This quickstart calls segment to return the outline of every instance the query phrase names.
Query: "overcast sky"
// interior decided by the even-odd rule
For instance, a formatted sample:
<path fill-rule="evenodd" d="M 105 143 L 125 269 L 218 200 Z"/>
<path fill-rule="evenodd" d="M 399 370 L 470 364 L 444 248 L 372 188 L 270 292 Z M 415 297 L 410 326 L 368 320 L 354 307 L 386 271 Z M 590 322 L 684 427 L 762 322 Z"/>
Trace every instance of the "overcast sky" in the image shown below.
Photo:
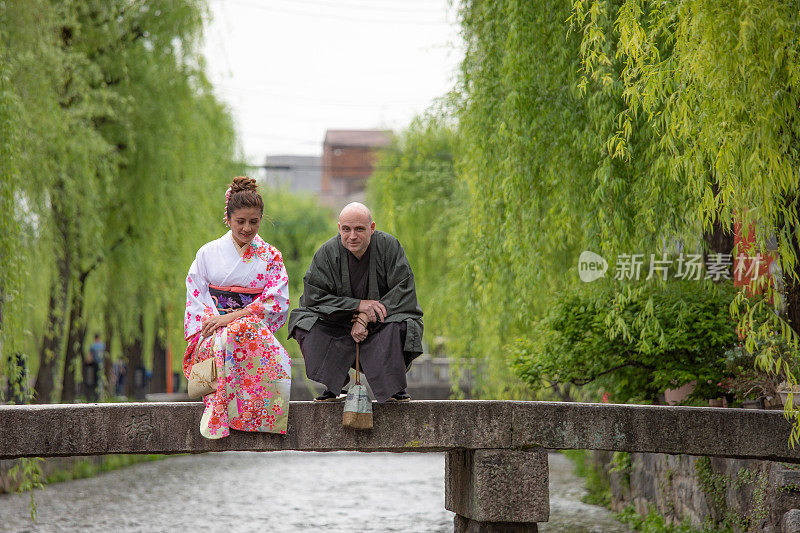
<path fill-rule="evenodd" d="M 463 56 L 455 8 L 449 7 L 450 0 L 210 0 L 212 19 L 206 30 L 205 52 L 209 75 L 218 96 L 230 106 L 248 163 L 262 164 L 266 155 L 321 154 L 325 129 L 402 128 L 416 115 L 453 87 L 458 66 Z"/>

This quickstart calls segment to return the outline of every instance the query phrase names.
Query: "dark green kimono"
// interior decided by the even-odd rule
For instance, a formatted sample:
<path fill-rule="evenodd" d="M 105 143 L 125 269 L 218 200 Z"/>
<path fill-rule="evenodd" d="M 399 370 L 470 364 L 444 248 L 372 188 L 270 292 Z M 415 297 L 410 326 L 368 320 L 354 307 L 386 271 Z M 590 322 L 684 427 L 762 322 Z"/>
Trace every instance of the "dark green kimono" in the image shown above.
<path fill-rule="evenodd" d="M 354 357 L 355 345 L 351 338 L 347 339 L 351 318 L 357 310 L 360 300 L 355 298 L 351 287 L 348 260 L 349 251 L 341 245 L 341 239 L 338 235 L 325 242 L 316 253 L 304 278 L 304 289 L 299 308 L 292 310 L 288 321 L 289 336 L 296 338 L 303 348 L 303 337 L 316 326 L 315 353 L 303 353 L 309 378 L 324 383 L 331 390 L 335 390 L 346 378 L 346 370 Z M 387 310 L 385 324 L 370 324 L 370 332 L 374 325 L 378 336 L 389 338 L 392 334 L 385 331 L 386 327 L 396 324 L 392 329 L 401 327 L 404 340 L 398 348 L 400 361 L 393 361 L 391 371 L 394 375 L 387 378 L 386 388 L 378 384 L 382 376 L 377 376 L 378 361 L 370 365 L 367 339 L 362 345 L 362 367 L 379 401 L 397 391 L 392 389 L 404 384 L 405 377 L 397 376 L 398 368 L 404 369 L 411 360 L 422 352 L 422 311 L 417 301 L 413 274 L 402 247 L 396 238 L 385 232 L 375 231 L 370 240 L 367 294 L 366 299 L 379 300 Z M 331 331 L 330 327 L 339 328 L 339 334 L 329 343 L 319 341 L 320 330 Z M 375 346 L 376 351 L 383 352 L 384 348 Z M 379 395 L 376 386 L 384 392 Z"/>
<path fill-rule="evenodd" d="M 371 238 L 368 299 L 380 300 L 387 310 L 386 322 L 406 322 L 405 352 L 422 353 L 423 313 L 417 300 L 413 273 L 407 260 L 403 248 L 395 237 L 387 233 L 376 230 Z M 288 328 L 291 337 L 296 326 L 308 331 L 320 317 L 338 321 L 345 319 L 348 323 L 360 302 L 352 296 L 348 271 L 347 250 L 341 245 L 341 238 L 337 235 L 324 243 L 315 254 L 311 264 L 304 278 L 304 292 L 300 299 L 300 307 L 291 311 L 288 323 Z"/>

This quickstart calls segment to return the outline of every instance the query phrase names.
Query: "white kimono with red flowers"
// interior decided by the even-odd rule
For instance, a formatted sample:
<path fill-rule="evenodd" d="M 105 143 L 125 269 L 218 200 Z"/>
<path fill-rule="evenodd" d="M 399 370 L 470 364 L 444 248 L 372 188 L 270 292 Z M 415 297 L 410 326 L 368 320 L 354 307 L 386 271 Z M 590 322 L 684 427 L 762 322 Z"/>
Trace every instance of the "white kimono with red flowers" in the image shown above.
<path fill-rule="evenodd" d="M 289 355 L 273 334 L 285 323 L 289 310 L 288 277 L 279 251 L 256 235 L 240 257 L 230 231 L 218 239 L 210 242 L 200 248 L 186 278 L 187 298 L 184 319 L 185 337 L 188 343 L 183 366 L 187 379 L 192 365 L 210 357 L 215 357 L 218 379 L 217 392 L 204 397 L 205 408 L 200 429 L 203 436 L 212 439 L 227 437 L 230 428 L 247 431 L 286 433 L 291 377 L 291 363 Z M 260 294 L 242 295 L 243 302 L 251 314 L 237 319 L 205 339 L 199 338 L 203 319 L 220 313 L 209 291 L 211 285 L 242 293 L 244 289 L 260 289 Z"/>

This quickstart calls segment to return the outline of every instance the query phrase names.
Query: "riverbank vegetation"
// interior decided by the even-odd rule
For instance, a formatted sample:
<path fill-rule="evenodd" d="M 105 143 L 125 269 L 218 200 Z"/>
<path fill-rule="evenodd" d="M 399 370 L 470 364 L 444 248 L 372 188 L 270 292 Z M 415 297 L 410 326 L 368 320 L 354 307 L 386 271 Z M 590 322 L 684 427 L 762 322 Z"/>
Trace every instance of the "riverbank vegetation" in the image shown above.
<path fill-rule="evenodd" d="M 463 2 L 460 17 L 466 51 L 457 86 L 439 105 L 404 132 L 369 185 L 378 220 L 407 243 L 414 269 L 435 283 L 425 312 L 429 345 L 445 344 L 447 353 L 475 371 L 477 395 L 488 399 L 546 395 L 597 400 L 608 392 L 615 401 L 657 401 L 658 390 L 699 382 L 695 397 L 703 401 L 731 392 L 720 390 L 726 352 L 739 342 L 764 379 L 796 381 L 800 324 L 800 182 L 796 139 L 800 136 L 798 76 L 800 15 L 786 2 L 750 1 L 726 7 L 700 0 L 678 5 L 624 0 L 612 2 Z M 760 262 L 758 281 L 733 287 L 735 268 L 752 268 L 753 259 L 734 262 L 739 253 L 773 259 L 775 263 Z M 581 281 L 578 266 L 582 251 L 597 253 L 592 268 L 603 269 L 591 282 Z M 584 327 L 594 335 L 576 345 Z M 735 231 L 747 242 L 749 229 L 751 243 L 734 244 Z M 655 377 L 656 381 L 634 391 L 644 380 Z"/>
<path fill-rule="evenodd" d="M 631 505 L 625 509 L 616 515 L 620 521 L 627 524 L 633 529 L 642 533 L 731 533 L 733 530 L 729 528 L 719 528 L 707 523 L 703 527 L 699 528 L 693 527 L 687 519 L 677 524 L 670 524 L 665 519 L 657 510 L 651 507 L 645 516 L 641 516 Z"/>
<path fill-rule="evenodd" d="M 591 464 L 588 459 L 589 450 L 565 450 L 561 452 L 572 462 L 574 468 L 573 473 L 585 480 L 587 492 L 581 500 L 585 503 L 610 508 L 611 500 L 611 493 L 610 484 L 608 480 L 595 465 Z"/>
<path fill-rule="evenodd" d="M 0 495 L 3 491 L 10 492 L 26 492 L 33 488 L 24 486 L 25 482 L 31 479 L 37 480 L 41 485 L 35 488 L 42 488 L 47 484 L 92 477 L 102 472 L 112 471 L 139 463 L 160 460 L 169 456 L 154 454 L 123 454 L 125 455 L 113 454 L 104 456 L 37 459 L 34 459 L 35 473 L 25 472 L 23 467 L 17 461 L 8 469 L 0 466 L 0 480 L 4 481 L 0 487 Z"/>
<path fill-rule="evenodd" d="M 627 484 L 626 475 L 629 475 L 631 457 L 630 453 L 618 452 L 613 455 L 609 464 L 604 465 L 592 456 L 593 452 L 585 450 L 566 450 L 562 452 L 572 463 L 574 467 L 574 474 L 585 479 L 587 492 L 581 500 L 586 503 L 612 509 L 612 493 L 609 472 L 620 474 L 621 481 Z M 626 524 L 636 531 L 643 533 L 728 533 L 733 530 L 728 523 L 715 524 L 709 519 L 700 527 L 694 527 L 688 519 L 675 523 L 667 520 L 654 506 L 650 506 L 646 514 L 640 515 L 631 503 L 615 515 L 618 520 Z"/>
<path fill-rule="evenodd" d="M 45 476 L 44 484 L 48 484 L 77 479 L 93 477 L 99 473 L 116 470 L 122 468 L 143 462 L 147 462 L 165 459 L 169 456 L 155 454 L 145 455 L 109 455 L 101 456 L 95 460 L 88 458 L 79 459 L 66 467 L 53 469 L 50 473 Z"/>

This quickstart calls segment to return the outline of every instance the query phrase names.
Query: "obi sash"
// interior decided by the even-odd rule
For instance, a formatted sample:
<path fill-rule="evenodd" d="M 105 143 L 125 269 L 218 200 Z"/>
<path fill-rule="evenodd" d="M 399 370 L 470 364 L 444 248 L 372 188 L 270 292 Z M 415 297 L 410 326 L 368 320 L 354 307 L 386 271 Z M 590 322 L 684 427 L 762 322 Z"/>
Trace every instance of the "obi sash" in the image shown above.
<path fill-rule="evenodd" d="M 253 302 L 261 293 L 263 289 L 239 287 L 236 286 L 224 287 L 209 285 L 209 291 L 212 299 L 220 315 L 223 315 L 233 311 L 241 309 Z"/>

